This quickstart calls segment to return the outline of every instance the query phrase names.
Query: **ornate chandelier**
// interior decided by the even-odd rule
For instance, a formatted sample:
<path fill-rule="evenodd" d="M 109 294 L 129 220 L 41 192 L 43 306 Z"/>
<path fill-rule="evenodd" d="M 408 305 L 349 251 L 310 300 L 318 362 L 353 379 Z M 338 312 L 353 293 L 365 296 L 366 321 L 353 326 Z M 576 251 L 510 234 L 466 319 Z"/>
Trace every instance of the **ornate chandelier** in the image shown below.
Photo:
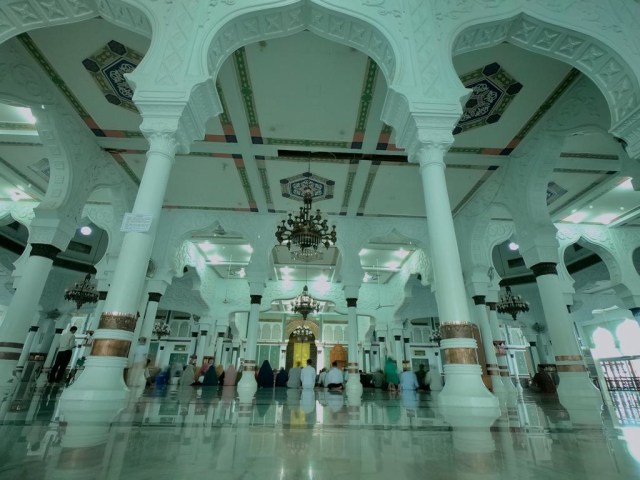
<path fill-rule="evenodd" d="M 87 274 L 82 283 L 76 283 L 74 287 L 65 291 L 64 295 L 64 299 L 68 301 L 75 302 L 78 310 L 85 304 L 90 303 L 96 303 L 99 296 L 95 289 L 94 285 L 90 283 L 91 274 Z"/>
<path fill-rule="evenodd" d="M 431 334 L 429 338 L 429 342 L 437 344 L 439 346 L 440 346 L 442 339 L 442 337 L 441 332 L 439 327 L 435 327 L 437 328 L 433 329 Z"/>
<path fill-rule="evenodd" d="M 171 330 L 168 324 L 164 323 L 156 323 L 153 328 L 153 329 L 152 333 L 158 338 L 158 341 L 160 341 L 162 337 L 168 336 L 171 334 Z"/>
<path fill-rule="evenodd" d="M 279 244 L 285 244 L 290 251 L 292 245 L 302 254 L 301 261 L 309 261 L 304 259 L 305 252 L 317 251 L 319 245 L 323 245 L 327 249 L 336 242 L 337 236 L 334 224 L 330 231 L 326 219 L 322 219 L 319 208 L 314 215 L 312 212 L 312 194 L 310 190 L 305 190 L 303 198 L 304 206 L 300 208 L 299 215 L 288 214 L 288 219 L 282 221 L 282 225 L 278 225 L 275 235 Z M 315 258 L 310 257 L 310 260 Z"/>
<path fill-rule="evenodd" d="M 292 335 L 295 340 L 301 343 L 305 343 L 310 341 L 313 337 L 313 333 L 308 327 L 304 326 L 298 326 L 292 331 Z"/>
<path fill-rule="evenodd" d="M 309 314 L 317 312 L 320 310 L 320 305 L 317 300 L 310 296 L 307 285 L 305 285 L 303 289 L 301 294 L 291 301 L 290 306 L 290 310 L 295 313 L 302 315 L 304 321 L 306 320 Z"/>
<path fill-rule="evenodd" d="M 500 300 L 497 304 L 496 308 L 499 313 L 511 315 L 514 321 L 517 319 L 517 314 L 529 311 L 529 303 L 523 300 L 521 296 L 512 294 L 511 288 L 507 285 L 505 295 L 501 295 Z"/>

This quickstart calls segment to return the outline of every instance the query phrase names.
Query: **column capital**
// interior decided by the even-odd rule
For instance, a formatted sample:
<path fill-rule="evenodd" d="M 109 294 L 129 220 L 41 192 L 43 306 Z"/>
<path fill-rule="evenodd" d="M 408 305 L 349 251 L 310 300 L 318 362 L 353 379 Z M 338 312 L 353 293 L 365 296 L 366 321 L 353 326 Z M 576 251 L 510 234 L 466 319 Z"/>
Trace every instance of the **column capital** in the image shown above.
<path fill-rule="evenodd" d="M 160 302 L 162 295 L 162 293 L 158 292 L 149 292 L 148 295 L 148 301 L 151 302 Z"/>
<path fill-rule="evenodd" d="M 530 267 L 533 272 L 534 276 L 537 277 L 544 275 L 558 275 L 556 266 L 557 264 L 553 262 L 540 262 Z"/>
<path fill-rule="evenodd" d="M 53 261 L 56 257 L 61 251 L 58 247 L 50 244 L 36 243 L 32 243 L 31 246 L 30 256 L 38 256 L 42 257 L 47 258 Z"/>
<path fill-rule="evenodd" d="M 347 307 L 350 308 L 356 308 L 357 304 L 357 298 L 346 298 Z"/>
<path fill-rule="evenodd" d="M 472 298 L 474 302 L 474 305 L 484 305 L 485 303 L 485 296 L 483 295 L 476 295 L 472 297 Z"/>
<path fill-rule="evenodd" d="M 345 285 L 343 288 L 344 295 L 348 303 L 349 299 L 355 299 L 357 300 L 359 292 L 360 286 L 361 285 Z"/>
<path fill-rule="evenodd" d="M 250 302 L 253 306 L 253 304 L 257 304 L 260 305 L 261 303 L 262 295 L 251 294 L 250 297 Z"/>
<path fill-rule="evenodd" d="M 408 158 L 409 162 L 414 163 L 418 163 L 421 169 L 430 165 L 437 165 L 445 168 L 444 156 L 450 147 L 451 143 L 432 141 L 418 141 L 415 149 Z"/>

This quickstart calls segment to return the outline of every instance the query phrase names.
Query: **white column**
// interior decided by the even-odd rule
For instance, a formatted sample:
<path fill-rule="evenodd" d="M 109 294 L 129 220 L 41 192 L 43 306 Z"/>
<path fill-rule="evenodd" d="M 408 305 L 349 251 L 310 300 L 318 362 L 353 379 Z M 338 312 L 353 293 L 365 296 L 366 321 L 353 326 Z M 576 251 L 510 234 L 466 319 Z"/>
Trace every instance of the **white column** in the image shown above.
<path fill-rule="evenodd" d="M 39 328 L 38 325 L 31 325 L 29 329 L 25 343 L 17 363 L 16 368 L 17 371 L 21 371 L 28 360 L 32 345 L 35 337 Z"/>
<path fill-rule="evenodd" d="M 487 306 L 489 307 L 488 317 L 494 344 L 494 352 L 496 349 L 496 358 L 505 393 L 510 394 L 514 394 L 518 392 L 511 377 L 506 350 L 505 339 L 501 329 L 499 327 L 496 306 L 496 302 L 487 302 Z"/>
<path fill-rule="evenodd" d="M 402 372 L 403 368 L 402 364 L 404 357 L 403 351 L 404 352 L 402 340 L 402 335 L 394 333 L 393 337 L 395 342 L 393 344 L 395 352 L 395 356 L 396 364 L 398 372 Z"/>
<path fill-rule="evenodd" d="M 357 316 L 356 306 L 357 304 L 357 294 L 360 286 L 346 286 L 345 291 L 347 307 L 347 313 L 348 323 L 347 327 L 348 339 L 348 379 L 346 385 L 346 390 L 349 397 L 362 395 L 363 388 L 360 379 L 358 363 L 358 339 Z"/>
<path fill-rule="evenodd" d="M 196 355 L 196 365 L 200 366 L 203 364 L 205 355 L 209 340 L 209 334 L 211 326 L 210 324 L 200 322 L 200 328 L 198 345 Z"/>
<path fill-rule="evenodd" d="M 244 361 L 242 368 L 243 374 L 237 386 L 238 391 L 245 399 L 253 395 L 257 390 L 257 383 L 255 379 L 256 365 L 256 355 L 257 339 L 259 323 L 259 313 L 262 296 L 262 291 L 264 288 L 264 284 L 254 283 L 249 283 L 252 291 L 251 298 L 250 311 L 248 320 L 247 339 Z M 259 291 L 261 293 L 252 293 Z"/>
<path fill-rule="evenodd" d="M 124 399 L 126 391 L 122 373 L 127 364 L 127 359 L 136 323 L 136 314 L 145 279 L 148 263 L 158 227 L 163 201 L 174 160 L 177 147 L 176 133 L 171 131 L 147 132 L 149 147 L 145 169 L 132 211 L 133 215 L 149 215 L 151 222 L 147 231 L 131 231 L 125 233 L 98 329 L 95 334 L 91 354 L 87 360 L 84 374 L 69 388 L 62 393 L 67 398 L 104 398 L 103 393 L 107 390 L 111 396 L 120 394 Z M 167 118 L 164 126 L 174 124 L 175 118 Z"/>
<path fill-rule="evenodd" d="M 584 403 L 590 400 L 596 403 L 602 400 L 600 393 L 591 382 L 579 347 L 573 329 L 573 325 L 568 313 L 558 276 L 555 263 L 549 262 L 542 262 L 531 267 L 535 275 L 549 332 L 553 345 L 559 378 L 558 393 L 561 402 L 568 409 L 567 401 L 573 404 Z"/>
<path fill-rule="evenodd" d="M 145 338 L 145 355 L 148 356 L 151 338 L 153 334 L 153 329 L 155 325 L 157 312 L 162 293 L 156 292 L 148 292 L 148 302 L 144 318 L 142 321 L 142 326 L 140 332 L 140 338 Z"/>
<path fill-rule="evenodd" d="M 481 378 L 482 371 L 477 360 L 477 345 L 472 332 L 456 237 L 446 183 L 445 175 L 444 153 L 448 145 L 431 143 L 426 143 L 417 151 L 416 156 L 420 166 L 427 219 L 430 250 L 435 281 L 435 291 L 443 339 L 441 345 L 446 360 L 445 371 L 446 383 L 438 398 L 440 404 L 463 407 L 495 407 L 498 403 L 497 399 L 487 390 Z"/>
<path fill-rule="evenodd" d="M 489 322 L 484 295 L 476 295 L 472 297 L 475 305 L 475 315 L 481 334 L 485 355 L 487 372 L 492 382 L 493 392 L 499 394 L 505 392 L 505 388 L 500 375 L 500 371 L 495 351 L 492 332 Z"/>
<path fill-rule="evenodd" d="M 223 357 L 223 347 L 225 332 L 218 331 L 216 335 L 215 343 L 214 358 L 214 366 L 221 364 L 225 365 L 222 363 Z"/>
<path fill-rule="evenodd" d="M 38 310 L 38 304 L 54 260 L 60 249 L 52 245 L 31 243 L 31 251 L 24 265 L 23 275 L 19 280 L 4 319 L 0 327 L 0 388 L 7 384 L 13 376 L 25 344 L 25 340 L 28 335 L 28 329 L 24 319 L 32 319 Z"/>
<path fill-rule="evenodd" d="M 372 371 L 371 355 L 372 349 L 372 345 L 370 344 L 363 344 L 363 363 L 362 367 L 363 372 L 367 373 L 371 373 Z"/>

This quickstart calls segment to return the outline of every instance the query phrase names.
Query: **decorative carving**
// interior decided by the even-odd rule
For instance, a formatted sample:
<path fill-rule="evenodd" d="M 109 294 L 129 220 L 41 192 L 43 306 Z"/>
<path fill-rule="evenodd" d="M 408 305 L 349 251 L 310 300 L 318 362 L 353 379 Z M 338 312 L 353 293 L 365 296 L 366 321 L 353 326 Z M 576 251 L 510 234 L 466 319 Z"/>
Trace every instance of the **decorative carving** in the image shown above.
<path fill-rule="evenodd" d="M 478 364 L 477 354 L 477 350 L 474 348 L 467 348 L 458 347 L 454 348 L 447 348 L 443 349 L 444 357 L 447 364 Z"/>
<path fill-rule="evenodd" d="M 474 325 L 470 323 L 443 323 L 440 327 L 442 339 L 459 338 L 474 338 L 473 331 Z"/>
<path fill-rule="evenodd" d="M 101 329 L 108 329 L 123 330 L 133 332 L 135 329 L 137 317 L 135 314 L 112 312 L 104 312 L 101 316 L 98 328 Z"/>

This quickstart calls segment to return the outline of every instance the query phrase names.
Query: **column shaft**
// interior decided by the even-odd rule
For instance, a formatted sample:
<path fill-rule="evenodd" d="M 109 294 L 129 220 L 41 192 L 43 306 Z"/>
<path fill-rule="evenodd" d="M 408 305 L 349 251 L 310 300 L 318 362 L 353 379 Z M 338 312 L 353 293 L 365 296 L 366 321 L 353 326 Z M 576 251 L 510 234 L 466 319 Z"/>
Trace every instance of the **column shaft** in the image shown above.
<path fill-rule="evenodd" d="M 24 320 L 34 318 L 38 308 L 38 304 L 53 263 L 55 257 L 60 250 L 54 246 L 41 244 L 32 244 L 30 256 L 26 260 L 22 277 L 19 281 L 10 303 L 6 316 L 0 328 L 0 387 L 10 379 L 21 355 L 28 332 L 28 325 Z"/>
<path fill-rule="evenodd" d="M 473 296 L 475 308 L 475 316 L 480 329 L 485 355 L 487 372 L 491 379 L 492 389 L 494 393 L 500 393 L 505 390 L 500 376 L 500 372 L 495 350 L 492 333 L 487 313 L 485 301 L 485 297 L 481 295 Z"/>
<path fill-rule="evenodd" d="M 174 160 L 177 144 L 172 133 L 149 134 L 150 146 L 144 173 L 138 191 L 132 213 L 142 215 L 150 215 L 151 221 L 148 230 L 143 232 L 131 231 L 124 234 L 122 245 L 98 329 L 95 334 L 91 354 L 87 360 L 84 374 L 63 394 L 68 398 L 79 397 L 83 395 L 82 391 L 98 396 L 107 389 L 111 395 L 126 394 L 126 389 L 121 370 L 126 367 L 136 324 L 138 307 L 151 251 L 157 230 L 165 192 Z"/>
<path fill-rule="evenodd" d="M 487 305 L 489 309 L 488 317 L 493 339 L 494 348 L 501 378 L 506 393 L 516 393 L 517 390 L 511 377 L 508 363 L 507 354 L 505 348 L 505 339 L 498 322 L 496 306 L 496 302 L 488 302 Z"/>
<path fill-rule="evenodd" d="M 531 267 L 535 275 L 550 336 L 553 344 L 559 380 L 558 393 L 561 401 L 568 408 L 564 401 L 578 397 L 582 401 L 589 399 L 601 400 L 600 393 L 590 381 L 583 357 L 575 336 L 572 323 L 567 310 L 555 264 L 550 262 L 536 264 Z"/>
<path fill-rule="evenodd" d="M 482 370 L 478 364 L 477 355 L 477 346 L 470 323 L 470 318 L 453 220 L 446 183 L 443 145 L 426 144 L 417 154 L 420 167 L 428 228 L 428 237 L 435 282 L 437 303 L 441 326 L 442 339 L 441 346 L 446 363 L 444 367 L 446 383 L 439 397 L 439 403 L 464 407 L 472 405 L 479 407 L 493 407 L 497 405 L 497 400 L 486 388 L 481 378 Z"/>
<path fill-rule="evenodd" d="M 347 315 L 348 323 L 347 327 L 348 337 L 348 378 L 346 386 L 347 393 L 352 396 L 361 395 L 363 387 L 360 381 L 358 359 L 358 339 L 357 316 L 357 309 L 356 311 L 357 302 L 357 298 L 347 298 Z"/>

